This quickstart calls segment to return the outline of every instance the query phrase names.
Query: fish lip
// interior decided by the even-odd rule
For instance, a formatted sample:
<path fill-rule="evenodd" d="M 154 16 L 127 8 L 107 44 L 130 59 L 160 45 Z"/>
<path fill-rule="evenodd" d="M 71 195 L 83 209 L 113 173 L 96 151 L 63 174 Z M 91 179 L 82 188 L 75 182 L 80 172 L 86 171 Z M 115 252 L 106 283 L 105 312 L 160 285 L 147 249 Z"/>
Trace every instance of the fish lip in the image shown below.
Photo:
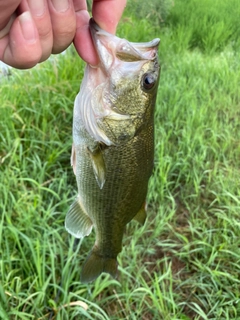
<path fill-rule="evenodd" d="M 158 47 L 160 43 L 160 39 L 158 38 L 156 38 L 148 42 L 130 42 L 132 46 L 133 45 L 136 48 L 140 50 L 143 49 L 143 50 L 145 49 L 149 49 L 153 48 Z"/>
<path fill-rule="evenodd" d="M 100 28 L 96 22 L 95 22 L 93 18 L 90 18 L 89 24 L 90 28 L 90 30 L 93 42 L 96 49 L 97 51 L 97 40 L 99 35 L 111 36 L 115 36 L 114 35 L 107 32 Z"/>
<path fill-rule="evenodd" d="M 97 24 L 93 18 L 90 18 L 89 23 L 91 35 L 93 40 L 94 44 L 96 44 L 96 41 L 99 35 L 102 35 L 115 37 L 115 35 L 108 32 L 104 30 Z"/>
<path fill-rule="evenodd" d="M 106 76 L 108 73 L 108 68 L 105 64 L 104 58 L 103 56 L 104 46 L 101 42 L 101 36 L 109 37 L 113 37 L 115 36 L 107 32 L 100 28 L 93 18 L 91 18 L 89 22 L 89 27 L 92 39 L 93 44 L 97 54 L 100 61 L 100 63 L 94 67 L 96 67 L 102 69 Z"/>
<path fill-rule="evenodd" d="M 98 25 L 93 18 L 90 18 L 89 22 L 90 28 L 91 33 L 94 38 L 94 34 L 99 31 L 103 31 Z"/>

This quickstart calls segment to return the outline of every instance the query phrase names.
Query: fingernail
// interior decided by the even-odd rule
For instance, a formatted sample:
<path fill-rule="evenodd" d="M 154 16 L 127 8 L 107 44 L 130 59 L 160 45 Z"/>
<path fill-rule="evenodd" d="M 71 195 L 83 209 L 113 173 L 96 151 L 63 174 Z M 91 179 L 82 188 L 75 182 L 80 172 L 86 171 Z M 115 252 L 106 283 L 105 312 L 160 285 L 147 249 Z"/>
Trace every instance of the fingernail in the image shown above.
<path fill-rule="evenodd" d="M 23 37 L 28 41 L 35 41 L 36 39 L 36 35 L 34 23 L 31 15 L 29 11 L 27 11 L 23 13 L 19 16 L 19 21 L 21 26 Z"/>
<path fill-rule="evenodd" d="M 32 14 L 36 16 L 42 16 L 45 11 L 45 1 L 43 0 L 28 0 L 28 3 Z"/>
<path fill-rule="evenodd" d="M 61 12 L 65 12 L 69 7 L 69 0 L 52 0 L 52 3 L 56 11 Z"/>

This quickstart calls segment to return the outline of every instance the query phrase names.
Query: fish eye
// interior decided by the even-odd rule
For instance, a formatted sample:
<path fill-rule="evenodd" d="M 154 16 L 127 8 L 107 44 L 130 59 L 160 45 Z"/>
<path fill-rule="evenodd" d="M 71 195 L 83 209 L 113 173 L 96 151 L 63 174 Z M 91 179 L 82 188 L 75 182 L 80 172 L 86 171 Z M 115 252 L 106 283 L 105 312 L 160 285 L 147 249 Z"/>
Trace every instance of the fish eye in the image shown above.
<path fill-rule="evenodd" d="M 142 80 L 142 82 L 144 89 L 149 90 L 153 88 L 155 84 L 156 80 L 154 76 L 152 75 L 154 74 L 144 74 Z"/>

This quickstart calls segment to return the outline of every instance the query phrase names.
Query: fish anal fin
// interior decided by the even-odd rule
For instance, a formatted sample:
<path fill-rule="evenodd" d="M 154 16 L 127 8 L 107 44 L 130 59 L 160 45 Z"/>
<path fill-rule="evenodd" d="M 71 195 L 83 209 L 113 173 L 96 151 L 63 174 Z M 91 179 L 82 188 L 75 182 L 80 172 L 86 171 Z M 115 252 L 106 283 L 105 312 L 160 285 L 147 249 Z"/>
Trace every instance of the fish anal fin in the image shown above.
<path fill-rule="evenodd" d="M 109 258 L 103 257 L 99 255 L 92 251 L 88 257 L 84 265 L 83 266 L 81 274 L 81 282 L 84 283 L 92 282 L 93 281 L 104 272 L 109 273 L 114 279 L 117 275 L 117 260 L 114 258 Z"/>
<path fill-rule="evenodd" d="M 134 217 L 133 219 L 140 223 L 142 225 L 144 225 L 147 215 L 146 214 L 146 202 L 144 202 L 142 206 L 138 212 Z"/>
<path fill-rule="evenodd" d="M 87 148 L 92 164 L 95 177 L 99 187 L 101 189 L 103 188 L 106 178 L 106 168 L 102 150 L 99 144 L 92 150 L 89 149 L 91 148 Z"/>
<path fill-rule="evenodd" d="M 75 237 L 78 238 L 82 238 L 89 235 L 91 233 L 92 227 L 93 225 L 91 220 L 87 214 L 84 211 L 81 206 L 81 205 L 80 201 L 79 196 L 73 203 L 70 207 L 65 219 L 65 227 L 67 231 Z"/>

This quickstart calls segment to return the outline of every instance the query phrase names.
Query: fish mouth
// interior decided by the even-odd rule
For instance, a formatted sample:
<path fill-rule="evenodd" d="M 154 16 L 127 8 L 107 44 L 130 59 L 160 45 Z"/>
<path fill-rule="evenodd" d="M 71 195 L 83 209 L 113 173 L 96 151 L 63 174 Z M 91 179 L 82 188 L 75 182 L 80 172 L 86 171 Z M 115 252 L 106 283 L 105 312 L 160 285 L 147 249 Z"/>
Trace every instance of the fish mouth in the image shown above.
<path fill-rule="evenodd" d="M 116 36 L 105 31 L 99 27 L 92 17 L 89 22 L 90 30 L 94 46 L 96 50 L 100 60 L 101 64 L 106 71 L 113 65 L 113 62 L 116 58 L 124 62 L 131 62 L 145 60 L 153 60 L 157 58 L 157 52 L 160 41 L 160 39 L 156 38 L 151 41 L 138 43 L 136 42 L 130 42 L 124 39 L 121 39 Z"/>

